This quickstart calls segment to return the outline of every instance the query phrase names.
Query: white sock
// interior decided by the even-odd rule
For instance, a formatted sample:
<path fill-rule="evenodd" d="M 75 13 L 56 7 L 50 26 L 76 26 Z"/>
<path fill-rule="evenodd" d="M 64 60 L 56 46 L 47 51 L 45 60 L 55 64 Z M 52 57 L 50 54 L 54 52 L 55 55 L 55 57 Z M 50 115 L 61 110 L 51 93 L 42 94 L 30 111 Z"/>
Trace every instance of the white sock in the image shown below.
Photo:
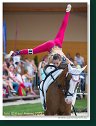
<path fill-rule="evenodd" d="M 68 4 L 67 7 L 66 12 L 70 12 L 71 8 L 71 4 Z"/>

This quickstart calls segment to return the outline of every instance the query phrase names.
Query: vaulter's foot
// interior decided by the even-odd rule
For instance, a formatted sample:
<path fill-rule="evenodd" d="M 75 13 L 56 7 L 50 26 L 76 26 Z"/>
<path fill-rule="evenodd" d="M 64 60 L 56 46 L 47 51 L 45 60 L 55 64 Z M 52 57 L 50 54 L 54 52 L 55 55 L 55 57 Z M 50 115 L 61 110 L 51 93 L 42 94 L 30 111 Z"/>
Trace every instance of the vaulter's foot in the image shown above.
<path fill-rule="evenodd" d="M 71 4 L 68 4 L 66 10 L 66 12 L 70 12 L 71 10 Z"/>

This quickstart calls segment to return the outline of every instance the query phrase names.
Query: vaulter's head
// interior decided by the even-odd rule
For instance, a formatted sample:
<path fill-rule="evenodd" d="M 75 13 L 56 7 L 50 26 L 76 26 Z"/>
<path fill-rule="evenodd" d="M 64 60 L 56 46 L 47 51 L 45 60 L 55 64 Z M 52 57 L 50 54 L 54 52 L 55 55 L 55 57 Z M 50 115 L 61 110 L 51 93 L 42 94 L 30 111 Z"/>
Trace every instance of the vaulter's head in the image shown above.
<path fill-rule="evenodd" d="M 52 63 L 57 67 L 60 65 L 62 57 L 61 59 L 61 56 L 58 54 L 54 54 L 53 58 L 53 62 Z"/>

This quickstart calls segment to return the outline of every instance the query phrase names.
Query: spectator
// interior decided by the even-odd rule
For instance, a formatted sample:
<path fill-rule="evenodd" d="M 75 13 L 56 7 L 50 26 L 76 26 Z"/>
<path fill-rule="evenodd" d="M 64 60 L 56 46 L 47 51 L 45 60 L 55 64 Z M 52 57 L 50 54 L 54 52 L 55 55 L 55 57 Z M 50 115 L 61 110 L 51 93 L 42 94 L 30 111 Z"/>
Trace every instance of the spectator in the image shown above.
<path fill-rule="evenodd" d="M 80 68 L 82 67 L 76 62 L 78 61 L 74 60 L 74 66 L 79 69 Z"/>
<path fill-rule="evenodd" d="M 13 88 L 13 86 L 11 82 L 10 83 L 8 73 L 7 68 L 8 70 L 7 65 L 5 61 L 3 64 L 3 87 L 10 89 L 8 90 L 10 95 L 10 91 L 12 93 L 16 93 L 16 92 Z"/>
<path fill-rule="evenodd" d="M 78 64 L 82 67 L 84 66 L 84 58 L 79 54 L 81 53 L 76 53 L 76 57 L 75 55 L 74 60 L 76 60 Z"/>
<path fill-rule="evenodd" d="M 7 64 L 4 60 L 3 67 L 3 75 L 8 76 L 8 72 L 6 68 L 8 68 L 7 65 Z"/>
<path fill-rule="evenodd" d="M 16 69 L 17 73 L 22 74 L 21 66 L 21 62 L 17 62 L 15 63 L 16 65 Z"/>
<path fill-rule="evenodd" d="M 3 87 L 10 89 L 8 90 L 9 94 L 11 92 L 12 93 L 16 93 L 16 92 L 13 87 L 12 83 L 9 81 L 7 76 L 3 75 Z"/>
<path fill-rule="evenodd" d="M 8 73 L 9 77 L 9 81 L 12 83 L 13 87 L 17 94 L 18 92 L 18 88 L 20 83 L 21 83 L 16 77 L 14 72 L 15 68 L 12 64 L 10 67 L 9 65 L 9 69 L 7 68 Z"/>
<path fill-rule="evenodd" d="M 32 74 L 37 73 L 37 68 L 35 64 L 34 60 L 30 60 L 32 61 L 30 62 L 32 66 L 33 72 L 34 73 Z"/>
<path fill-rule="evenodd" d="M 33 84 L 34 88 L 36 88 L 37 81 L 36 81 L 38 77 L 37 70 L 37 66 L 35 64 L 34 60 L 31 60 L 32 70 L 33 68 L 33 73 L 34 79 L 33 77 L 33 82 L 34 86 Z"/>
<path fill-rule="evenodd" d="M 81 92 L 84 93 L 85 89 L 85 76 L 83 71 L 80 75 L 80 94 Z M 82 67 L 76 62 L 78 61 L 74 60 L 74 64 L 76 67 L 76 68 L 80 69 Z M 80 96 L 82 99 L 83 95 L 83 94 L 81 94 Z"/>
<path fill-rule="evenodd" d="M 43 62 L 44 60 L 46 66 L 48 63 L 48 57 L 49 56 L 45 55 L 42 60 Z"/>
<path fill-rule="evenodd" d="M 16 65 L 17 61 L 19 64 L 21 57 L 20 55 L 16 55 L 18 56 L 14 56 L 13 59 L 13 63 L 16 68 L 17 64 Z M 18 51 L 17 49 L 16 51 Z"/>
<path fill-rule="evenodd" d="M 9 61 L 9 64 L 12 65 L 14 64 L 13 61 L 12 57 Z"/>
<path fill-rule="evenodd" d="M 69 60 L 72 59 L 71 55 L 69 54 L 71 53 L 67 53 L 66 56 Z"/>
<path fill-rule="evenodd" d="M 6 62 L 8 69 L 10 65 L 10 59 L 8 58 L 6 58 L 4 62 Z"/>
<path fill-rule="evenodd" d="M 34 69 L 32 64 L 31 61 L 29 61 L 26 57 L 25 62 L 25 70 L 27 70 L 29 75 L 32 76 L 34 75 Z"/>
<path fill-rule="evenodd" d="M 44 68 L 46 64 L 44 61 L 42 61 L 41 66 L 41 68 L 39 70 L 39 77 L 40 81 L 44 80 L 46 76 L 44 72 Z"/>
<path fill-rule="evenodd" d="M 31 79 L 32 81 L 33 77 L 29 75 L 27 70 L 25 70 L 24 72 L 24 76 L 23 74 L 22 77 L 24 84 L 25 87 L 30 89 L 30 93 L 35 95 L 37 94 L 33 91 L 32 86 Z"/>

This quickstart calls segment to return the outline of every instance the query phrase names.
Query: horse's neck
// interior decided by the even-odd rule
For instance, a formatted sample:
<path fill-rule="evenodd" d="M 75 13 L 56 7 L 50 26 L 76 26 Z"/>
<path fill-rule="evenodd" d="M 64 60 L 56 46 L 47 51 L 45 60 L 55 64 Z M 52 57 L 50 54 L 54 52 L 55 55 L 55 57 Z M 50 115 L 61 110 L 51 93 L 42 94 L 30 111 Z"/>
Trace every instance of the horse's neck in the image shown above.
<path fill-rule="evenodd" d="M 65 78 L 67 74 L 68 70 L 68 67 L 67 67 L 63 70 L 62 75 L 62 77 Z"/>
<path fill-rule="evenodd" d="M 68 70 L 68 67 L 66 67 L 60 75 L 58 79 L 60 80 L 58 81 L 62 83 L 59 83 L 63 86 L 61 87 L 65 87 L 66 85 L 65 81 Z"/>

